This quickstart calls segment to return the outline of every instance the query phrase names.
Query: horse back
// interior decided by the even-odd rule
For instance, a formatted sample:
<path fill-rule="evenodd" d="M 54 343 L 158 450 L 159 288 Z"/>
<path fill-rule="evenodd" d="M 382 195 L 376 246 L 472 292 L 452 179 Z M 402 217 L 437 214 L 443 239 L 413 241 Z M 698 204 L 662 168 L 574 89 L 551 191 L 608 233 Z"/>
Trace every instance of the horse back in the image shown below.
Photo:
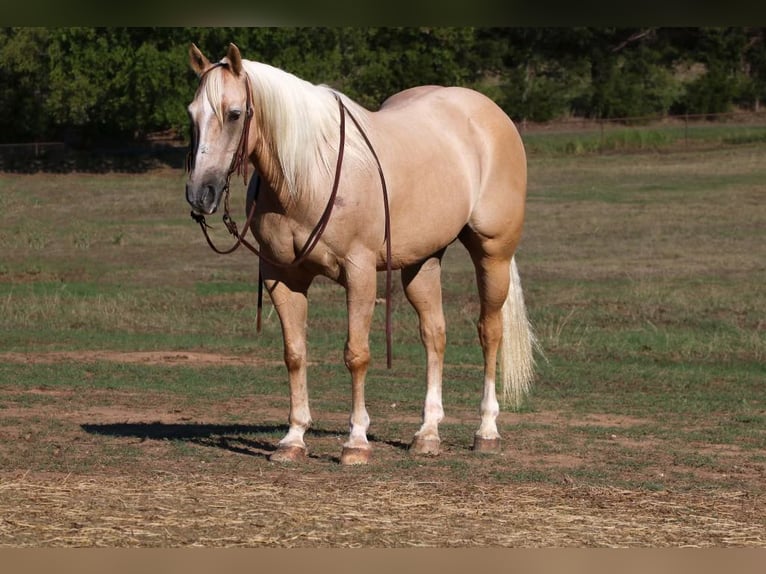
<path fill-rule="evenodd" d="M 463 158 L 474 158 L 483 163 L 481 171 L 486 174 L 493 172 L 488 162 L 498 161 L 506 165 L 510 163 L 515 171 L 526 173 L 526 159 L 520 135 L 511 119 L 494 101 L 477 91 L 460 87 L 446 87 L 429 85 L 407 89 L 388 98 L 377 113 L 383 131 L 388 133 L 390 139 L 397 139 L 413 151 L 413 158 L 418 158 L 417 150 L 421 149 L 435 151 L 448 156 L 451 152 Z"/>

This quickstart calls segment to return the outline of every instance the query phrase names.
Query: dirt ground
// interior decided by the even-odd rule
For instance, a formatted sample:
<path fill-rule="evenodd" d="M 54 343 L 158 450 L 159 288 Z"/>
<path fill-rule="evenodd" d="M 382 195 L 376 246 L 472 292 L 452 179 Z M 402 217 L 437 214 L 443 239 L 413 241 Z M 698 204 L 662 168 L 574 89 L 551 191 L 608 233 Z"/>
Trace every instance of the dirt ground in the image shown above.
<path fill-rule="evenodd" d="M 20 464 L 0 470 L 0 546 L 71 547 L 277 546 L 282 547 L 460 547 L 483 546 L 526 547 L 693 547 L 766 545 L 764 490 L 637 490 L 587 485 L 562 474 L 559 484 L 483 480 L 492 470 L 484 457 L 471 454 L 464 445 L 446 444 L 438 465 L 407 455 L 403 441 L 374 439 L 374 467 L 343 468 L 336 464 L 347 414 L 321 413 L 325 426 L 310 437 L 312 454 L 304 464 L 279 465 L 267 461 L 281 430 L 274 425 L 274 439 L 249 438 L 258 428 L 218 422 L 225 411 L 256 409 L 260 420 L 284 420 L 286 405 L 221 404 L 203 411 L 116 391 L 94 391 L 80 401 L 73 390 L 38 389 L 23 391 L 51 398 L 2 409 L 3 419 L 14 424 L 0 424 L 0 456 L 11 447 L 22 453 L 27 444 L 31 468 L 37 457 L 64 458 L 71 467 L 48 465 L 49 472 L 32 471 Z M 255 360 L 205 353 L 146 352 L 130 353 L 95 351 L 76 353 L 4 354 L 4 360 L 17 362 L 104 361 L 171 365 L 254 364 Z M 582 458 L 565 452 L 531 458 L 507 444 L 502 457 L 520 467 L 565 467 L 583 464 Z M 641 422 L 609 415 L 609 421 L 596 416 L 581 423 L 617 427 Z M 392 411 L 381 415 L 387 422 L 412 424 L 418 421 Z M 743 480 L 763 480 L 764 468 L 740 469 Z M 453 412 L 444 423 L 463 423 L 476 413 Z M 538 423 L 556 422 L 557 412 L 534 413 Z M 56 436 L 47 436 L 38 429 L 55 420 Z M 68 398 L 66 411 L 59 407 L 60 398 Z M 505 423 L 512 422 L 513 414 L 503 413 Z"/>

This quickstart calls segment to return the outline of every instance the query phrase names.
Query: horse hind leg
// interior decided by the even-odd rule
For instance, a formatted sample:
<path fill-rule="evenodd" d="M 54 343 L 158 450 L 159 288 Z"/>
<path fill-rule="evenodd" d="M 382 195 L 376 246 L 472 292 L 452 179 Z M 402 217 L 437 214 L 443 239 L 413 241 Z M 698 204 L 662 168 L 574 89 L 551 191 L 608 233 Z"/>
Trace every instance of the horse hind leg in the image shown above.
<path fill-rule="evenodd" d="M 421 339 L 426 351 L 427 361 L 427 388 L 422 425 L 415 435 L 410 447 L 410 451 L 417 454 L 435 455 L 439 453 L 440 441 L 438 426 L 444 415 L 442 400 L 442 380 L 443 364 L 446 341 L 446 330 L 442 304 L 441 281 L 441 263 L 443 251 L 419 264 L 402 270 L 402 281 L 406 296 L 418 314 Z"/>
<path fill-rule="evenodd" d="M 480 409 L 481 423 L 474 436 L 473 449 L 478 452 L 498 453 L 501 449 L 501 438 L 497 428 L 496 420 L 499 414 L 499 405 L 496 393 L 497 358 L 503 333 L 503 323 L 502 310 L 509 292 L 510 280 L 510 258 L 496 258 L 472 251 L 469 246 L 476 270 L 477 283 L 480 297 L 480 314 L 477 326 L 478 334 L 484 357 L 484 383 Z"/>
<path fill-rule="evenodd" d="M 475 434 L 473 449 L 479 452 L 500 452 L 500 436 L 497 430 L 496 420 L 499 413 L 495 381 L 498 354 L 501 360 L 502 386 L 504 401 L 516 410 L 521 406 L 534 378 L 534 352 L 537 342 L 527 318 L 518 271 L 513 256 L 510 260 L 475 258 L 477 277 L 481 299 L 481 308 L 478 326 L 479 337 L 484 354 L 484 387 L 480 409 L 481 423 Z"/>

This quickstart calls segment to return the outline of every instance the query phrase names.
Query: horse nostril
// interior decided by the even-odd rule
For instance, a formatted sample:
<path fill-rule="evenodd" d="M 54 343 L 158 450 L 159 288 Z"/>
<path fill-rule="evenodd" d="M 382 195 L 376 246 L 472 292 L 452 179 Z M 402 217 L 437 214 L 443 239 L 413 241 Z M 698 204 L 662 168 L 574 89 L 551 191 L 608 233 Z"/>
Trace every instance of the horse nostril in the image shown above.
<path fill-rule="evenodd" d="M 211 213 L 215 213 L 217 209 L 216 200 L 215 202 L 216 194 L 215 188 L 213 185 L 209 185 L 205 188 L 205 192 L 201 203 L 205 206 L 211 206 L 212 208 Z"/>
<path fill-rule="evenodd" d="M 214 183 L 204 183 L 200 185 L 196 185 L 192 182 L 186 184 L 185 194 L 187 203 L 197 212 L 201 213 L 212 214 L 216 212 L 219 193 Z"/>

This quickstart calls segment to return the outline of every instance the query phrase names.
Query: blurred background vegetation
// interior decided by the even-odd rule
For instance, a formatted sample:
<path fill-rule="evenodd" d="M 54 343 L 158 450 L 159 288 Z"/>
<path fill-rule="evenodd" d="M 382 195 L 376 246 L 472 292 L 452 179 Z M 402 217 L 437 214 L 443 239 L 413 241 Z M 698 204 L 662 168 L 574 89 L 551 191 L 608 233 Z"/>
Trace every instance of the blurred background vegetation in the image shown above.
<path fill-rule="evenodd" d="M 516 121 L 544 122 L 575 117 L 602 119 L 647 115 L 710 114 L 742 109 L 759 111 L 766 96 L 766 28 L 737 27 L 695 28 L 178 28 L 22 28 L 0 28 L 0 143 L 61 141 L 80 146 L 143 141 L 151 134 L 185 135 L 188 121 L 185 108 L 193 94 L 197 80 L 188 67 L 187 49 L 193 41 L 214 61 L 223 55 L 229 42 L 236 42 L 245 58 L 273 64 L 314 83 L 324 83 L 342 91 L 373 110 L 387 97 L 403 88 L 424 84 L 461 85 L 478 89 L 493 98 Z"/>

